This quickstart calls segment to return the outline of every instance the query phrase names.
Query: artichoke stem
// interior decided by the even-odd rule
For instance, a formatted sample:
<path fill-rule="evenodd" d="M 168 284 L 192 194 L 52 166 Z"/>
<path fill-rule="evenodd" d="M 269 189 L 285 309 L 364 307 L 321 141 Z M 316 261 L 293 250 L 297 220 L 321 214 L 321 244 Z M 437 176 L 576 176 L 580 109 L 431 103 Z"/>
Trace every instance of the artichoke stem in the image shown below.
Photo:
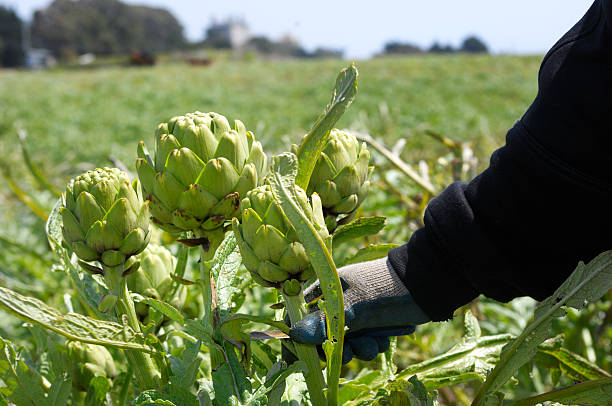
<path fill-rule="evenodd" d="M 119 296 L 118 304 L 115 309 L 119 318 L 125 315 L 127 316 L 128 324 L 137 334 L 141 332 L 140 325 L 135 310 L 134 304 L 128 290 L 126 278 L 121 276 L 123 272 L 124 264 L 116 267 L 104 267 L 105 281 L 110 292 Z M 131 364 L 138 382 L 139 389 L 143 390 L 161 388 L 161 374 L 157 369 L 150 355 L 136 350 L 125 350 L 127 360 Z"/>
<path fill-rule="evenodd" d="M 141 390 L 161 388 L 161 374 L 157 369 L 150 355 L 136 350 L 128 350 L 125 354 L 134 371 Z M 135 310 L 134 303 L 128 291 L 126 278 L 121 278 L 121 295 L 120 300 L 121 306 L 118 307 L 118 313 L 127 315 L 128 323 L 137 333 L 141 332 L 139 322 Z"/>
<path fill-rule="evenodd" d="M 295 348 L 298 358 L 306 364 L 308 370 L 303 374 L 309 391 L 311 403 L 315 406 L 322 406 L 327 404 L 324 393 L 325 387 L 325 383 L 318 354 L 315 346 L 294 343 Z M 307 313 L 305 306 L 305 301 L 301 291 L 296 295 L 289 296 L 284 292 L 282 292 L 284 301 L 291 323 L 294 324 L 303 318 Z"/>
<path fill-rule="evenodd" d="M 205 260 L 205 253 L 203 250 L 200 262 L 200 274 L 199 283 L 202 294 L 202 297 L 204 302 L 200 313 L 200 317 L 203 321 L 207 330 L 208 330 L 211 334 L 214 328 L 213 319 L 213 297 L 211 275 L 211 270 L 209 262 Z"/>
<path fill-rule="evenodd" d="M 200 263 L 200 274 L 199 283 L 202 294 L 203 304 L 201 311 L 200 317 L 205 328 L 214 339 L 216 339 L 215 333 L 216 327 L 216 322 L 215 315 L 218 317 L 215 300 L 213 300 L 214 294 L 213 290 L 214 286 L 211 276 L 211 271 L 210 262 L 206 260 L 208 253 L 202 248 Z M 220 366 L 226 359 L 225 355 L 222 350 L 211 346 L 210 351 L 211 369 L 213 370 Z"/>

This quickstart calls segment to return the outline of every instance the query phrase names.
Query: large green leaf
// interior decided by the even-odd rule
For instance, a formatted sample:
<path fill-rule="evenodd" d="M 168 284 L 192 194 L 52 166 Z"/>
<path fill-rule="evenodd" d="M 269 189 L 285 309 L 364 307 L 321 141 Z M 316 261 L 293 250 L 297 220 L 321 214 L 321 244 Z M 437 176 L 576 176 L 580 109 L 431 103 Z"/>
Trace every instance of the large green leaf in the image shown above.
<path fill-rule="evenodd" d="M 582 382 L 590 380 L 595 380 L 610 377 L 611 375 L 593 363 L 574 353 L 568 349 L 561 346 L 563 342 L 563 337 L 562 335 L 546 341 L 538 346 L 538 351 L 535 359 L 536 363 L 543 366 L 550 371 L 556 369 L 564 373 L 572 380 L 578 382 Z"/>
<path fill-rule="evenodd" d="M 111 391 L 111 383 L 109 379 L 104 376 L 95 376 L 90 381 L 86 396 L 85 401 L 83 406 L 96 406 L 104 404 L 105 399 L 109 400 L 110 396 L 109 392 Z M 57 403 L 62 405 L 66 403 L 64 403 Z"/>
<path fill-rule="evenodd" d="M 0 338 L 0 381 L 4 384 L 0 386 L 0 395 L 14 403 L 21 406 L 51 406 L 55 405 L 48 397 L 43 384 L 43 379 L 39 373 L 28 366 L 24 360 L 21 349 L 16 349 L 12 343 L 4 339 Z"/>
<path fill-rule="evenodd" d="M 445 386 L 475 380 L 484 381 L 489 371 L 494 367 L 503 346 L 510 342 L 514 337 L 509 334 L 505 334 L 490 336 L 482 336 L 478 322 L 471 312 L 466 312 L 464 320 L 465 334 L 461 341 L 445 353 L 417 364 L 413 364 L 396 375 L 393 380 L 389 380 L 379 371 L 373 371 L 359 375 L 355 380 L 343 381 L 343 385 L 340 391 L 340 398 L 345 400 L 344 405 L 349 406 L 372 404 L 375 400 L 377 391 L 388 393 L 395 391 L 413 376 L 417 377 L 428 390 L 432 390 Z M 392 388 L 387 388 L 390 384 Z M 405 382 L 401 384 L 397 382 Z"/>
<path fill-rule="evenodd" d="M 359 250 L 352 256 L 345 260 L 342 266 L 352 264 L 374 260 L 386 257 L 388 254 L 389 250 L 398 246 L 397 244 L 380 244 L 376 245 L 371 245 L 366 247 Z"/>
<path fill-rule="evenodd" d="M 235 311 L 235 304 L 240 296 L 244 295 L 243 288 L 246 283 L 251 280 L 250 274 L 241 265 L 242 260 L 234 234 L 230 231 L 226 235 L 220 247 L 216 252 L 212 262 L 212 266 L 211 273 L 215 283 L 217 298 L 217 303 L 219 314 L 222 320 L 229 316 L 231 311 Z"/>
<path fill-rule="evenodd" d="M 345 225 L 343 225 L 337 228 L 333 235 L 333 241 L 334 247 L 347 241 L 354 239 L 376 234 L 377 233 L 384 228 L 386 222 L 386 218 L 382 216 L 374 216 L 372 217 L 360 217 L 353 221 Z"/>
<path fill-rule="evenodd" d="M 132 330 L 129 326 L 103 320 L 99 320 L 75 313 L 64 314 L 35 298 L 23 296 L 9 289 L 0 287 L 0 306 L 8 310 L 19 318 L 38 325 L 72 340 L 124 349 L 130 349 L 153 353 L 155 349 L 145 344 L 143 338 Z"/>
<path fill-rule="evenodd" d="M 184 388 L 174 385 L 169 385 L 164 391 L 152 390 L 148 390 L 141 392 L 137 398 L 133 401 L 135 406 L 150 406 L 154 405 L 167 406 L 198 406 L 198 401 L 197 397 Z"/>
<path fill-rule="evenodd" d="M 185 323 L 184 318 L 180 311 L 170 304 L 166 302 L 152 298 L 143 296 L 138 294 L 132 293 L 132 297 L 135 302 L 147 304 L 147 305 L 152 307 L 156 310 L 170 319 L 182 325 Z"/>
<path fill-rule="evenodd" d="M 340 280 L 334 263 L 331 254 L 312 223 L 302 210 L 295 196 L 296 192 L 295 178 L 298 166 L 296 155 L 289 153 L 274 157 L 273 172 L 270 177 L 270 182 L 274 196 L 282 207 L 283 211 L 295 229 L 298 237 L 304 246 L 320 283 L 325 303 L 322 306 L 326 314 L 328 339 L 323 345 L 327 360 L 327 378 L 328 392 L 327 397 L 329 405 L 335 405 L 337 401 L 337 395 L 342 359 L 342 350 L 344 338 L 344 316 L 343 295 Z"/>
<path fill-rule="evenodd" d="M 553 295 L 546 299 L 536 307 L 534 319 L 525 329 L 521 335 L 503 349 L 500 360 L 485 382 L 478 391 L 472 404 L 475 406 L 483 404 L 487 394 L 495 391 L 514 375 L 518 369 L 535 355 L 539 344 L 546 340 L 551 329 L 553 318 L 565 316 L 565 311 L 560 307 L 567 306 L 582 310 L 586 301 L 595 301 L 604 295 L 612 286 L 612 251 L 606 251 L 598 256 L 586 265 L 581 262 L 571 275 L 556 291 Z"/>
<path fill-rule="evenodd" d="M 182 388 L 188 389 L 192 388 L 196 380 L 203 357 L 200 353 L 201 340 L 194 343 L 187 340 L 185 340 L 185 347 L 180 357 L 169 356 L 172 373 L 170 380 L 172 384 Z"/>
<path fill-rule="evenodd" d="M 278 371 L 272 370 L 270 374 L 266 377 L 266 381 L 252 394 L 248 398 L 244 404 L 246 406 L 271 406 L 278 405 L 281 397 L 284 391 L 286 379 L 292 374 L 302 372 L 306 369 L 306 365 L 301 361 L 297 361 L 288 367 L 284 365 L 281 366 Z"/>
<path fill-rule="evenodd" d="M 490 336 L 481 336 L 481 332 L 477 321 L 471 313 L 467 311 L 464 322 L 466 334 L 461 341 L 444 354 L 410 366 L 397 375 L 395 379 L 406 379 L 413 375 L 417 376 L 429 390 L 452 384 L 476 379 L 484 381 L 488 372 L 493 369 L 503 346 L 514 338 L 509 334 L 505 334 Z"/>
<path fill-rule="evenodd" d="M 225 342 L 223 348 L 224 359 L 212 373 L 212 379 L 214 388 L 215 398 L 214 404 L 217 406 L 233 406 L 239 403 L 245 402 L 248 398 L 252 390 L 250 382 L 247 378 L 238 358 L 235 350 L 232 344 Z"/>
<path fill-rule="evenodd" d="M 606 406 L 612 406 L 612 377 L 589 381 L 571 386 L 518 401 L 510 404 L 510 406 L 528 406 L 541 404 L 544 402 L 556 402 L 557 404 L 574 405 L 580 405 L 584 404 Z"/>
<path fill-rule="evenodd" d="M 72 381 L 68 376 L 64 375 L 65 376 L 57 376 L 55 380 L 52 383 L 48 393 L 48 398 L 51 405 L 66 405 L 69 397 L 71 393 L 72 385 Z"/>
<path fill-rule="evenodd" d="M 307 133 L 299 147 L 297 154 L 299 158 L 299 169 L 294 183 L 306 190 L 317 160 L 325 145 L 329 136 L 330 131 L 338 120 L 348 108 L 356 96 L 357 90 L 357 80 L 358 72 L 356 67 L 353 63 L 352 65 L 342 70 L 338 76 L 332 94 L 331 100 L 323 112 L 318 118 L 309 132 Z"/>

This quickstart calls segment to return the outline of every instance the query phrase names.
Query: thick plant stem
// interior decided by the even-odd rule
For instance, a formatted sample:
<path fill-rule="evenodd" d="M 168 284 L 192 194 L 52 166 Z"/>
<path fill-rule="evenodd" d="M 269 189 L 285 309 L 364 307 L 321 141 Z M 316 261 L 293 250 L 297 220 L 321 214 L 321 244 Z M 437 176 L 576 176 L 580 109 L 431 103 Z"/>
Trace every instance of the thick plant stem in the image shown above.
<path fill-rule="evenodd" d="M 325 383 L 318 354 L 315 346 L 294 343 L 295 348 L 298 358 L 306 364 L 308 370 L 304 375 L 309 392 L 311 401 L 314 406 L 327 405 L 324 393 L 325 387 Z M 304 298 L 301 291 L 296 295 L 290 296 L 283 292 L 283 299 L 292 324 L 296 323 L 300 320 L 307 314 Z"/>
<path fill-rule="evenodd" d="M 203 249 L 201 251 L 199 285 L 202 293 L 203 305 L 200 315 L 204 327 L 214 340 L 216 327 L 215 323 L 215 316 L 216 306 L 213 299 L 213 283 L 211 277 L 211 271 L 210 258 L 211 260 L 214 253 Z M 214 347 L 209 348 L 210 353 L 211 367 L 214 370 L 225 361 L 226 357 L 222 350 Z"/>
<path fill-rule="evenodd" d="M 136 314 L 134 304 L 128 290 L 126 278 L 121 276 L 123 269 L 123 265 L 115 268 L 104 267 L 105 277 L 110 293 L 118 296 L 117 306 L 115 308 L 120 319 L 123 315 L 127 316 L 128 325 L 137 333 L 141 332 L 139 321 Z M 140 390 L 154 389 L 161 387 L 161 375 L 154 363 L 150 355 L 136 350 L 126 350 L 125 354 L 134 371 L 138 384 Z"/>
<path fill-rule="evenodd" d="M 133 368 L 141 390 L 160 388 L 161 384 L 161 374 L 157 369 L 150 355 L 139 351 L 126 351 L 126 355 Z M 126 278 L 122 278 L 121 287 L 121 295 L 120 302 L 123 308 L 120 312 L 127 315 L 129 325 L 137 332 L 141 332 L 139 322 L 135 310 L 134 304 L 129 294 Z"/>
<path fill-rule="evenodd" d="M 213 299 L 214 295 L 213 291 L 214 287 L 211 278 L 211 261 L 224 236 L 223 228 L 219 231 L 213 231 L 209 232 L 201 230 L 195 233 L 196 238 L 204 239 L 207 242 L 201 246 L 200 255 L 200 273 L 199 284 L 202 294 L 204 305 L 200 313 L 200 317 L 202 320 L 206 329 L 212 334 L 214 330 L 214 316 L 215 304 Z"/>
<path fill-rule="evenodd" d="M 200 265 L 200 271 L 199 284 L 201 292 L 202 292 L 203 306 L 200 312 L 200 316 L 207 330 L 212 333 L 214 327 L 213 320 L 213 305 L 212 300 L 213 294 L 211 281 L 210 264 L 204 259 L 204 255 L 201 256 L 199 267 Z"/>
<path fill-rule="evenodd" d="M 133 368 L 131 363 L 128 363 L 128 368 L 126 372 L 125 379 L 120 392 L 118 406 L 125 406 L 126 404 L 128 394 L 130 385 L 133 375 Z"/>

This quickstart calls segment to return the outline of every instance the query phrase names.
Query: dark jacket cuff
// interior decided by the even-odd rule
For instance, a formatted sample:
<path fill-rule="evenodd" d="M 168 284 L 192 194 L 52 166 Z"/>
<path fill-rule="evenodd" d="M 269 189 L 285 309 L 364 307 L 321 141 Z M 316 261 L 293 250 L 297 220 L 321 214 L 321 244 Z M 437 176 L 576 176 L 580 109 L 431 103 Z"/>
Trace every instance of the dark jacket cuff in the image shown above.
<path fill-rule="evenodd" d="M 416 303 L 432 321 L 443 321 L 452 318 L 455 309 L 473 300 L 478 294 L 470 284 L 459 274 L 453 271 L 453 265 L 446 262 L 446 258 L 432 242 L 424 229 L 420 229 L 414 233 L 407 244 L 393 249 L 389 252 L 388 257 L 391 265 L 412 295 Z"/>

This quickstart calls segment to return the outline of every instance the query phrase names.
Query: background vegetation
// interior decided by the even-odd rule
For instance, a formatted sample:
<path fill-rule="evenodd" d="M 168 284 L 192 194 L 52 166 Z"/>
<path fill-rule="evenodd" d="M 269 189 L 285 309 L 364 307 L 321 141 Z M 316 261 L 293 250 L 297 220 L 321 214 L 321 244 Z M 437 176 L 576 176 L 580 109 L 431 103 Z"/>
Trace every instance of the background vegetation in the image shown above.
<path fill-rule="evenodd" d="M 128 5 L 117 0 L 85 0 L 81 1 L 55 0 L 46 8 L 34 13 L 32 24 L 32 39 L 34 47 L 47 48 L 56 56 L 61 57 L 74 56 L 85 53 L 92 53 L 105 55 L 137 51 L 155 52 L 177 49 L 185 45 L 185 39 L 183 35 L 183 28 L 176 18 L 167 10 L 143 6 Z"/>

